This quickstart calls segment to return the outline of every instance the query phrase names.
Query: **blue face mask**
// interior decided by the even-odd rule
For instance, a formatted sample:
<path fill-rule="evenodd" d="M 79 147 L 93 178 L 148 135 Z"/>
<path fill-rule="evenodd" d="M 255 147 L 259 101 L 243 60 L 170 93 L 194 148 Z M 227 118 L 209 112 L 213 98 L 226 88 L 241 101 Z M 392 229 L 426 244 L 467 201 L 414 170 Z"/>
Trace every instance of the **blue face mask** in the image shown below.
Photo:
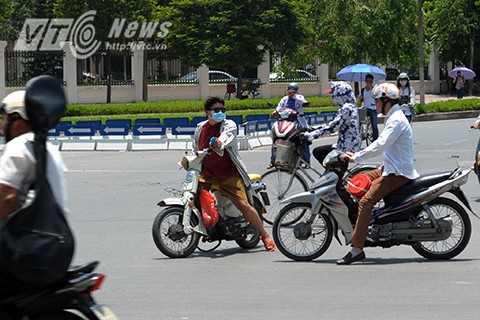
<path fill-rule="evenodd" d="M 226 119 L 226 114 L 224 112 L 220 111 L 218 112 L 212 112 L 212 116 L 213 120 L 215 120 L 217 122 L 221 122 Z"/>

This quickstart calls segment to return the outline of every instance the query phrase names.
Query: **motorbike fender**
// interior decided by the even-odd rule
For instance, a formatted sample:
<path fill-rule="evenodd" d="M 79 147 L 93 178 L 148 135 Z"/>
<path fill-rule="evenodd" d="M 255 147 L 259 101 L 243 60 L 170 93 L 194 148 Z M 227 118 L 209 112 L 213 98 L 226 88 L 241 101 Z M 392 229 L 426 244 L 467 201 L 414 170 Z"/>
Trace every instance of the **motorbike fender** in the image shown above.
<path fill-rule="evenodd" d="M 465 195 L 461 189 L 459 188 L 455 188 L 449 191 L 451 193 L 456 196 L 459 200 L 460 201 L 464 204 L 466 208 L 468 208 L 471 213 L 476 217 L 480 219 L 480 218 L 472 209 Z"/>
<path fill-rule="evenodd" d="M 166 198 L 157 203 L 157 205 L 161 207 L 174 206 L 179 206 L 184 207 L 185 204 L 184 203 L 181 198 Z"/>
<path fill-rule="evenodd" d="M 318 211 L 318 209 L 320 205 L 320 202 L 315 193 L 308 191 L 307 191 L 292 196 L 287 198 L 282 201 L 281 200 L 281 204 L 286 205 L 293 203 L 311 203 L 312 207 L 312 212 L 316 207 Z"/>

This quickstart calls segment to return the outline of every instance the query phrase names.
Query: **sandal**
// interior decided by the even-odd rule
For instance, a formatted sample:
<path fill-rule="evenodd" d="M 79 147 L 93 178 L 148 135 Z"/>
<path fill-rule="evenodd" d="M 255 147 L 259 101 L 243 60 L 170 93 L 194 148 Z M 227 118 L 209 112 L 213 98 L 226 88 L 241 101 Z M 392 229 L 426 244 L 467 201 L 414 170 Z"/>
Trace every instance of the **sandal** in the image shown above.
<path fill-rule="evenodd" d="M 276 249 L 276 246 L 273 240 L 268 234 L 266 234 L 262 236 L 259 237 L 261 238 L 264 244 L 264 246 L 267 251 L 272 252 Z"/>
<path fill-rule="evenodd" d="M 274 164 L 273 163 L 269 163 L 267 167 L 267 169 L 270 169 L 274 168 Z"/>

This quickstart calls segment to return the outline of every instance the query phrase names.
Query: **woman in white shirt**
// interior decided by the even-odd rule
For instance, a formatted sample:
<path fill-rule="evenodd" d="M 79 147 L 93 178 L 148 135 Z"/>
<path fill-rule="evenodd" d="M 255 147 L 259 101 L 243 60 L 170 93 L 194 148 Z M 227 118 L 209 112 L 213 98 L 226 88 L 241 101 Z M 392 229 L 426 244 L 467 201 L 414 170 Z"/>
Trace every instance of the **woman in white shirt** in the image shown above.
<path fill-rule="evenodd" d="M 397 86 L 400 92 L 400 97 L 399 104 L 401 107 L 410 124 L 415 114 L 415 108 L 414 110 L 415 102 L 415 92 L 414 88 L 410 86 L 410 80 L 409 76 L 405 73 L 400 73 L 397 79 Z"/>

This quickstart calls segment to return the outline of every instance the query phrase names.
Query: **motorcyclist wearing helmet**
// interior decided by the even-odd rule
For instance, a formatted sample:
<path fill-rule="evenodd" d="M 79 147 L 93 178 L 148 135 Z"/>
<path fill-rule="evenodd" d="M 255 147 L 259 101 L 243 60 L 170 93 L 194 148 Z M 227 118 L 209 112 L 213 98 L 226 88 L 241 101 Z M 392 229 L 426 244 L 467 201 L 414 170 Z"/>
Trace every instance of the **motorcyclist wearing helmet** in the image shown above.
<path fill-rule="evenodd" d="M 397 80 L 397 86 L 400 91 L 400 98 L 399 103 L 409 122 L 411 123 L 415 114 L 415 108 L 414 110 L 415 102 L 415 92 L 414 88 L 410 86 L 410 77 L 405 73 L 403 72 L 398 75 Z"/>
<path fill-rule="evenodd" d="M 414 161 L 413 131 L 399 105 L 400 91 L 393 83 L 383 83 L 375 86 L 372 92 L 376 105 L 378 113 L 385 115 L 385 125 L 378 139 L 361 151 L 354 153 L 347 152 L 341 156 L 342 160 L 353 162 L 361 162 L 365 159 L 382 154 L 383 158 L 383 167 L 365 173 L 372 182 L 371 187 L 359 202 L 357 218 L 351 242 L 352 249 L 341 259 L 336 262 L 340 265 L 347 265 L 365 259 L 365 254 L 363 250 L 365 243 L 372 211 L 376 203 L 392 192 L 419 176 L 413 165 Z"/>
<path fill-rule="evenodd" d="M 307 128 L 308 125 L 304 117 L 304 106 L 308 105 L 308 103 L 304 96 L 298 93 L 299 87 L 297 83 L 289 83 L 286 89 L 287 95 L 282 98 L 278 104 L 276 108 L 272 113 L 272 115 L 279 113 L 288 108 L 294 110 L 298 112 L 297 124 L 299 128 Z M 306 162 L 308 167 L 310 163 L 310 159 L 311 155 L 309 146 L 306 146 L 302 157 Z M 272 146 L 271 160 L 270 163 L 267 167 L 267 169 L 273 168 L 274 156 L 274 150 Z"/>
<path fill-rule="evenodd" d="M 6 96 L 0 104 L 1 127 L 5 142 L 4 151 L 0 159 L 0 229 L 4 226 L 1 222 L 11 213 L 18 209 L 31 200 L 32 194 L 30 190 L 36 179 L 36 159 L 33 152 L 33 146 L 34 134 L 25 108 L 25 90 L 13 92 Z M 53 195 L 65 214 L 68 211 L 67 207 L 66 184 L 64 173 L 66 169 L 59 152 L 53 145 L 47 142 L 47 176 Z M 12 276 L 0 260 L 0 297 L 8 296 L 26 288 L 26 284 Z"/>

